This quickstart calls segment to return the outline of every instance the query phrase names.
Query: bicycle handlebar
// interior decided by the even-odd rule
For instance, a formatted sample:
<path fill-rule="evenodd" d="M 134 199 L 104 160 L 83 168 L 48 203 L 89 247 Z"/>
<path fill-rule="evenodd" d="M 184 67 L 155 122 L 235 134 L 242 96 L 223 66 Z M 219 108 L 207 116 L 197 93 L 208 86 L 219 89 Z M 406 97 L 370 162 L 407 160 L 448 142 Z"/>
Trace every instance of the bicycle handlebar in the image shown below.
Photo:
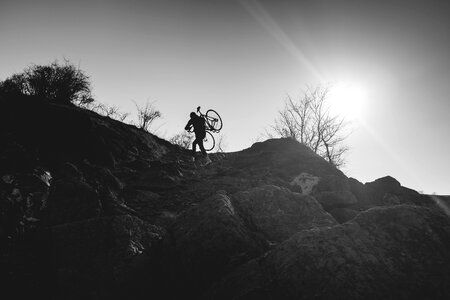
<path fill-rule="evenodd" d="M 200 113 L 200 106 L 197 107 L 197 112 Z"/>

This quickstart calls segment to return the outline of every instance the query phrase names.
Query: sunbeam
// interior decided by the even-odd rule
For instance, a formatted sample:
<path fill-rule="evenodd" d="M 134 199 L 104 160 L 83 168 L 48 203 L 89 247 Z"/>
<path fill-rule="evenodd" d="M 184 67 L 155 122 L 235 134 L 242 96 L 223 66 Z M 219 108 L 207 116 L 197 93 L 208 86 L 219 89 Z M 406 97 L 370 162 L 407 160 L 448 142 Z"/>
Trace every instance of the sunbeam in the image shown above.
<path fill-rule="evenodd" d="M 443 201 L 438 197 L 434 195 L 432 195 L 430 196 L 435 203 L 450 217 L 450 209 L 444 201 Z"/>
<path fill-rule="evenodd" d="M 411 168 L 383 138 L 374 130 L 363 120 L 359 120 L 359 125 L 365 130 L 372 140 L 382 148 L 389 157 L 397 163 L 398 167 L 406 172 L 412 180 L 414 180 L 416 186 L 421 186 L 420 181 L 418 177 Z"/>
<path fill-rule="evenodd" d="M 239 0 L 239 2 L 251 15 L 264 28 L 298 61 L 301 65 L 306 67 L 320 82 L 324 82 L 324 78 L 322 75 L 306 56 L 294 43 L 291 39 L 281 28 L 277 23 L 260 3 L 256 0 Z"/>

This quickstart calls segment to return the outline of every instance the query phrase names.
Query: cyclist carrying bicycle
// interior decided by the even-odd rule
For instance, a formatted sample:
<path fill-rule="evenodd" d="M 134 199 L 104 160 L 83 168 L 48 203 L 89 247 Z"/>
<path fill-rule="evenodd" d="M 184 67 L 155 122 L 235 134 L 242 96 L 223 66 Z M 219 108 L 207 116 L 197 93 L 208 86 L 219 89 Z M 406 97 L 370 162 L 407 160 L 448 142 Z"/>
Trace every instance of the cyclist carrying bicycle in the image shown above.
<path fill-rule="evenodd" d="M 195 162 L 196 156 L 196 145 L 198 144 L 201 151 L 207 162 L 211 162 L 205 149 L 203 143 L 203 139 L 205 138 L 206 134 L 206 127 L 205 120 L 202 116 L 198 116 L 195 112 L 191 112 L 190 115 L 190 119 L 184 129 L 189 131 L 193 126 L 195 135 L 195 139 L 192 145 L 192 151 L 193 159 Z"/>

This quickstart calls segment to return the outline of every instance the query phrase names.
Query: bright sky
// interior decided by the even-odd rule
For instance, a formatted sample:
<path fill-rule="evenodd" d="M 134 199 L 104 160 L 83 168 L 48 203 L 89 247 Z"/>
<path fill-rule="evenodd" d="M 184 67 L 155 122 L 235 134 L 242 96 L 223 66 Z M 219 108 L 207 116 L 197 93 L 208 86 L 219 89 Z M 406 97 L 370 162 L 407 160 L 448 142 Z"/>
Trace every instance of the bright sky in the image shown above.
<path fill-rule="evenodd" d="M 105 1 L 99 0 L 0 0 L 0 80 L 21 71 L 31 63 L 46 64 L 56 59 L 68 58 L 91 76 L 95 98 L 101 102 L 118 106 L 125 112 L 135 113 L 134 101 L 143 105 L 147 100 L 153 101 L 164 117 L 157 126 L 159 134 L 167 138 L 182 130 L 191 112 L 199 105 L 217 110 L 222 115 L 228 151 L 240 150 L 250 146 L 275 118 L 287 94 L 297 96 L 307 84 L 314 85 L 320 82 L 336 82 L 348 88 L 353 97 L 365 100 L 359 107 L 350 117 L 358 116 L 354 132 L 347 141 L 351 151 L 347 157 L 346 174 L 365 182 L 387 175 L 395 177 L 405 186 L 428 193 L 450 194 L 450 159 L 449 155 L 450 107 L 450 5 L 448 1 L 372 1 L 340 1 L 334 0 L 278 1 L 150 0 Z"/>

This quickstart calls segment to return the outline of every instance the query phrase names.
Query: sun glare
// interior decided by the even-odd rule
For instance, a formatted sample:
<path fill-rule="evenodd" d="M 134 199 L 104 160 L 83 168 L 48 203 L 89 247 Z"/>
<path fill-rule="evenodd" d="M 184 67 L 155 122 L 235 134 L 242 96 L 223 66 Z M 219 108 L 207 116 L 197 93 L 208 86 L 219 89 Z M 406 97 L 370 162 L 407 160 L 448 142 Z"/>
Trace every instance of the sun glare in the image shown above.
<path fill-rule="evenodd" d="M 363 111 L 363 107 L 367 97 L 367 93 L 363 87 L 355 84 L 347 83 L 339 83 L 332 86 L 329 93 L 329 98 L 331 106 L 333 112 L 342 116 L 348 120 L 356 120 L 361 119 Z"/>

